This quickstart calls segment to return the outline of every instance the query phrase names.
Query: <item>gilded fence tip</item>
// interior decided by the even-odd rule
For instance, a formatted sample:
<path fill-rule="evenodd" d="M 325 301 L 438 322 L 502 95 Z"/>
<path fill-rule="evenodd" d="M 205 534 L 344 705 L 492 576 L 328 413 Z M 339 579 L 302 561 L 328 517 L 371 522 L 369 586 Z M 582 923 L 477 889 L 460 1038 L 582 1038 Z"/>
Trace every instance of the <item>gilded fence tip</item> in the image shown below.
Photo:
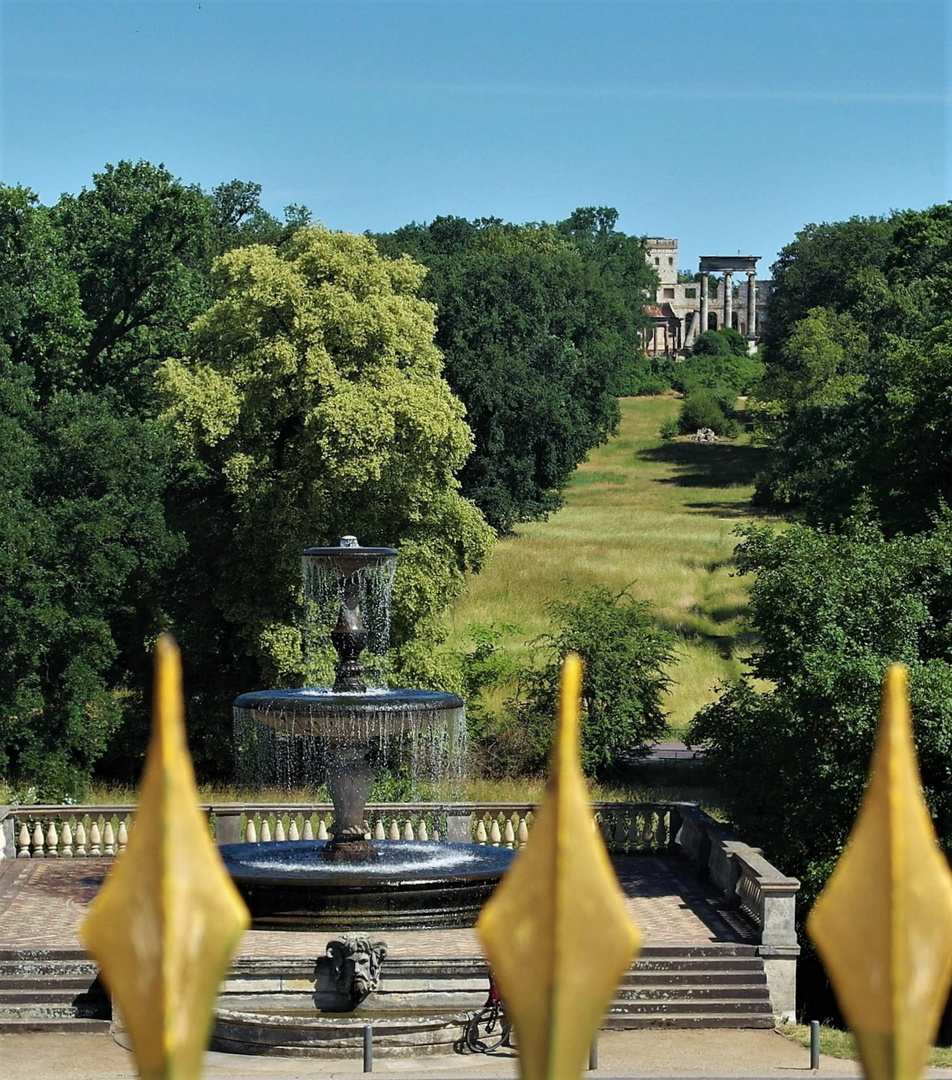
<path fill-rule="evenodd" d="M 852 1030 L 867 1080 L 917 1080 L 922 1074 L 952 979 L 952 874 L 938 844 L 922 791 L 913 739 L 905 668 L 897 664 L 888 669 L 883 686 L 880 721 L 866 791 L 845 850 L 809 918 L 807 928 L 828 973 L 846 1022 Z"/>
<path fill-rule="evenodd" d="M 135 828 L 79 931 L 82 942 L 97 963 L 127 1025 L 139 1074 L 146 1080 L 195 1080 L 200 1075 L 202 1055 L 207 1045 L 218 988 L 249 921 L 248 913 L 216 851 L 205 816 L 200 812 L 193 769 L 185 738 L 180 651 L 170 636 L 164 635 L 157 641 L 152 733 L 140 790 Z"/>
<path fill-rule="evenodd" d="M 549 782 L 527 842 L 480 916 L 477 931 L 516 1029 L 523 1080 L 578 1080 L 587 1064 L 591 1044 L 620 979 L 640 947 L 640 933 L 631 918 L 601 838 L 594 831 L 577 827 L 591 816 L 588 793 L 579 758 L 582 661 L 573 653 L 564 661 L 560 686 L 557 731 L 552 750 Z"/>

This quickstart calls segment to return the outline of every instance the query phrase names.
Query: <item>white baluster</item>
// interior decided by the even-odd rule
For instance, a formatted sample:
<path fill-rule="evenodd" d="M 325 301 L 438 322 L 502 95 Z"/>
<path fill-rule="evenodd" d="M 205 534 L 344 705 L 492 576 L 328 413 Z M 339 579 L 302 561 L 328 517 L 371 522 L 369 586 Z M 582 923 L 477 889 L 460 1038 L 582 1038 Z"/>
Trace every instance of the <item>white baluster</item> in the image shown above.
<path fill-rule="evenodd" d="M 59 839 L 55 823 L 51 820 L 48 826 L 46 837 L 46 849 L 47 857 L 53 858 L 58 857 L 58 853 Z"/>
<path fill-rule="evenodd" d="M 61 834 L 62 848 L 62 857 L 69 858 L 73 856 L 73 836 L 69 821 L 63 823 Z"/>
<path fill-rule="evenodd" d="M 515 835 L 511 820 L 506 819 L 503 835 L 503 843 L 506 848 L 513 849 L 515 842 Z"/>
<path fill-rule="evenodd" d="M 274 840 L 277 842 L 283 842 L 285 839 L 285 832 L 282 819 L 278 817 L 275 825 Z"/>
<path fill-rule="evenodd" d="M 520 849 L 524 848 L 528 840 L 528 826 L 525 818 L 522 818 L 519 823 L 517 837 L 518 835 L 518 846 Z"/>
<path fill-rule="evenodd" d="M 323 817 L 320 817 L 318 825 L 318 830 L 317 839 L 326 841 L 328 837 L 327 825 Z"/>
<path fill-rule="evenodd" d="M 22 821 L 19 832 L 17 843 L 18 851 L 17 858 L 30 858 L 30 833 L 26 823 Z"/>
<path fill-rule="evenodd" d="M 440 833 L 438 829 L 434 829 L 433 841 L 439 844 L 440 840 Z"/>
<path fill-rule="evenodd" d="M 500 846 L 501 839 L 501 835 L 497 819 L 493 819 L 491 826 L 489 837 L 491 846 Z"/>
<path fill-rule="evenodd" d="M 86 857 L 87 853 L 86 847 L 87 841 L 87 837 L 85 825 L 82 820 L 78 820 L 75 832 L 75 853 L 77 857 Z"/>
<path fill-rule="evenodd" d="M 389 839 L 395 841 L 400 839 L 400 830 L 397 821 L 394 817 L 391 821 L 389 828 Z"/>
<path fill-rule="evenodd" d="M 92 820 L 90 825 L 89 834 L 89 853 L 90 857 L 101 857 L 101 836 L 99 826 L 97 820 Z"/>
<path fill-rule="evenodd" d="M 487 835 L 483 819 L 480 819 L 477 824 L 476 833 L 476 843 L 478 844 L 485 845 L 487 841 Z"/>
<path fill-rule="evenodd" d="M 421 817 L 417 831 L 417 841 L 427 842 L 429 838 L 425 820 Z"/>
<path fill-rule="evenodd" d="M 107 819 L 104 824 L 103 836 L 104 856 L 115 856 L 115 840 L 114 829 L 111 820 Z"/>
<path fill-rule="evenodd" d="M 404 841 L 412 841 L 414 838 L 414 834 L 412 824 L 408 817 L 404 826 L 402 837 Z"/>
<path fill-rule="evenodd" d="M 255 824 L 252 817 L 248 817 L 246 825 L 245 836 L 245 843 L 257 843 L 257 834 Z"/>
<path fill-rule="evenodd" d="M 314 839 L 313 829 L 310 816 L 307 816 L 304 821 L 302 839 L 310 841 Z"/>
<path fill-rule="evenodd" d="M 374 831 L 374 840 L 382 840 L 386 839 L 386 835 L 382 819 L 378 818 L 376 821 Z"/>
<path fill-rule="evenodd" d="M 119 821 L 116 837 L 118 848 L 120 854 L 125 851 L 128 843 L 128 830 L 125 817 Z"/>
<path fill-rule="evenodd" d="M 298 841 L 300 838 L 298 827 L 296 819 L 292 818 L 289 825 L 288 834 L 288 839 L 291 841 Z"/>
<path fill-rule="evenodd" d="M 261 842 L 266 843 L 271 841 L 271 835 L 270 824 L 267 818 L 263 818 L 261 822 L 260 837 Z"/>
<path fill-rule="evenodd" d="M 365 819 L 363 823 L 363 839 L 368 840 L 368 841 L 372 839 L 371 827 L 369 822 Z"/>
<path fill-rule="evenodd" d="M 38 820 L 34 826 L 32 839 L 33 849 L 33 858 L 44 858 L 44 836 L 41 824 Z"/>

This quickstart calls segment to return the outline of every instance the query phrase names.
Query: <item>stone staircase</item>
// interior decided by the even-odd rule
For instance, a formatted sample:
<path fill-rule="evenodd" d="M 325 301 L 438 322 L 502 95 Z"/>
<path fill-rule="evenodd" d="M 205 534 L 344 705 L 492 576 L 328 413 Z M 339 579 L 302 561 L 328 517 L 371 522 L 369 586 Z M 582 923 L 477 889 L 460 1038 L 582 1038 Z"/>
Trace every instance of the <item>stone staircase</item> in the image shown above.
<path fill-rule="evenodd" d="M 705 946 L 647 946 L 623 978 L 602 1029 L 667 1028 L 772 1028 L 775 1023 L 762 961 L 753 945 L 721 945 Z"/>
<path fill-rule="evenodd" d="M 770 1028 L 775 1025 L 762 961 L 752 945 L 714 944 L 707 946 L 648 946 L 624 976 L 602 1029 L 666 1028 Z M 85 1032 L 110 1030 L 110 1003 L 93 963 L 80 952 L 0 950 L 0 1032 Z M 374 996 L 383 1008 L 396 1012 L 408 1008 L 461 1017 L 482 1006 L 489 986 L 483 960 L 395 959 L 385 963 L 380 991 Z M 247 956 L 236 960 L 219 1003 L 226 1009 L 231 1001 L 269 1000 L 272 1008 L 278 1002 L 292 1008 L 307 1004 L 313 984 L 314 959 Z"/>
<path fill-rule="evenodd" d="M 99 980 L 97 966 L 80 951 L 0 950 L 0 1034 L 39 1032 L 63 1032 L 82 1033 L 108 1031 L 110 1027 L 111 1007 L 109 998 Z"/>

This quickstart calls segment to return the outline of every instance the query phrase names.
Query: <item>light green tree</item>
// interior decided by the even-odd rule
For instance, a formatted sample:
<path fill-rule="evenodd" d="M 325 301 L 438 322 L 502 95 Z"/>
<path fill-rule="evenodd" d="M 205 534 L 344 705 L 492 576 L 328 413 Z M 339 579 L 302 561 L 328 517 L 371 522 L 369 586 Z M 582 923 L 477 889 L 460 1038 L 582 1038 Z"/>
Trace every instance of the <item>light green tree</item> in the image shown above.
<path fill-rule="evenodd" d="M 293 682 L 305 678 L 298 624 L 302 547 L 329 543 L 351 532 L 364 544 L 398 545 L 401 555 L 394 596 L 393 657 L 397 676 L 432 686 L 448 682 L 431 648 L 442 638 L 442 613 L 469 573 L 480 568 L 494 536 L 475 506 L 461 496 L 455 475 L 473 448 L 463 409 L 442 377 L 442 356 L 434 344 L 434 310 L 417 293 L 426 270 L 408 258 L 382 258 L 371 239 L 312 227 L 298 231 L 281 249 L 258 245 L 234 250 L 217 259 L 213 275 L 219 299 L 193 325 L 187 355 L 167 361 L 160 374 L 165 416 L 198 466 L 181 484 L 181 518 L 195 562 L 196 582 L 207 576 L 214 586 L 204 598 L 183 584 L 182 629 L 197 650 L 212 628 L 218 655 L 231 653 L 245 684 Z"/>

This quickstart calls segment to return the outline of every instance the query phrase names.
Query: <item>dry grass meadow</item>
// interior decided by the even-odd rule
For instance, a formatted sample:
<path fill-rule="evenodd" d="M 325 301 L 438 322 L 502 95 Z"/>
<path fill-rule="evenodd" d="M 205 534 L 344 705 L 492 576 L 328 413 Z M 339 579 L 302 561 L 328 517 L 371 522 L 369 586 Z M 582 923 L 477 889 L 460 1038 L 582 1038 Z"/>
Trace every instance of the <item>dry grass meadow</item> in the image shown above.
<path fill-rule="evenodd" d="M 661 421 L 677 415 L 679 400 L 672 396 L 623 399 L 619 434 L 594 452 L 572 477 L 564 507 L 546 521 L 521 525 L 514 536 L 499 541 L 491 560 L 450 612 L 452 644 L 464 644 L 468 627 L 474 623 L 516 624 L 520 630 L 504 639 L 507 649 L 524 656 L 527 642 L 547 630 L 546 604 L 569 588 L 604 583 L 618 591 L 627 586 L 656 607 L 661 622 L 677 635 L 680 659 L 670 672 L 675 682 L 668 702 L 672 732 L 682 731 L 697 709 L 714 698 L 713 686 L 738 672 L 750 638 L 745 629 L 746 589 L 743 580 L 732 576 L 732 553 L 737 540 L 733 529 L 756 518 L 750 503 L 753 478 L 762 465 L 765 452 L 741 439 L 714 445 L 659 439 Z"/>

